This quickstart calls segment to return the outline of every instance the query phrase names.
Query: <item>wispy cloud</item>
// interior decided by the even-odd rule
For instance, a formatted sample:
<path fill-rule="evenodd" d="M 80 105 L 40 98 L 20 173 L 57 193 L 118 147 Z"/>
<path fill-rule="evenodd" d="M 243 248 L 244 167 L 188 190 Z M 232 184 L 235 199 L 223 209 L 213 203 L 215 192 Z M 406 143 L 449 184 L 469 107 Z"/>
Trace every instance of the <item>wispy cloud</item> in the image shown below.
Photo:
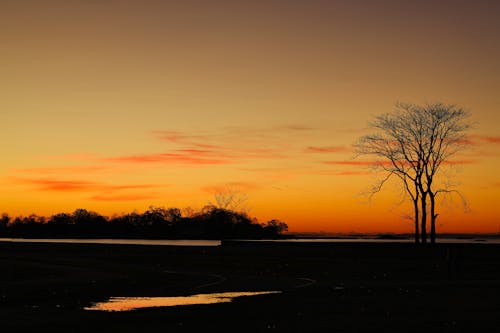
<path fill-rule="evenodd" d="M 367 167 L 372 166 L 390 166 L 392 162 L 386 161 L 336 161 L 333 160 L 329 161 L 323 161 L 324 164 L 332 165 L 347 166 L 353 166 L 358 167 L 363 166 Z"/>
<path fill-rule="evenodd" d="M 316 171 L 313 173 L 317 175 L 334 176 L 362 176 L 378 174 L 376 172 L 366 171 L 356 171 L 358 170 L 351 171 L 353 170 L 348 171 L 344 171 L 326 170 L 318 170 L 320 171 Z"/>
<path fill-rule="evenodd" d="M 191 150 L 183 150 L 172 153 L 165 153 L 142 155 L 134 155 L 102 158 L 103 161 L 111 162 L 132 163 L 145 163 L 178 164 L 201 165 L 213 165 L 228 164 L 232 162 L 225 156 L 215 156 L 216 154 Z"/>
<path fill-rule="evenodd" d="M 161 141 L 182 145 L 201 148 L 212 149 L 221 148 L 221 146 L 216 144 L 212 144 L 208 142 L 214 141 L 214 135 L 192 134 L 184 132 L 179 131 L 159 130 L 151 132 Z"/>
<path fill-rule="evenodd" d="M 139 201 L 157 199 L 161 197 L 161 194 L 99 194 L 101 195 L 96 195 L 89 198 L 90 200 L 99 201 L 103 201 L 107 202 L 108 201 L 112 202 L 131 201 Z"/>
<path fill-rule="evenodd" d="M 42 191 L 60 191 L 65 192 L 86 191 L 93 190 L 97 189 L 100 185 L 94 182 L 79 180 L 68 180 L 46 179 L 31 179 L 15 178 L 15 182 L 22 184 L 30 185 L 34 186 L 37 190 Z"/>
<path fill-rule="evenodd" d="M 49 167 L 27 168 L 23 168 L 11 170 L 15 173 L 35 174 L 40 175 L 50 175 L 73 174 L 81 174 L 98 173 L 111 172 L 112 169 L 106 166 L 66 166 L 62 167 Z"/>
<path fill-rule="evenodd" d="M 307 153 L 339 153 L 348 152 L 351 150 L 350 149 L 344 146 L 310 146 L 305 149 L 306 154 Z"/>
<path fill-rule="evenodd" d="M 496 144 L 500 144 L 500 136 L 484 136 L 482 139 L 487 142 L 490 143 Z"/>
<path fill-rule="evenodd" d="M 42 178 L 27 178 L 11 177 L 11 180 L 17 184 L 34 186 L 37 190 L 44 191 L 61 191 L 65 192 L 80 191 L 121 191 L 125 190 L 148 189 L 164 187 L 168 185 L 148 184 L 111 184 L 89 181 L 85 180 Z"/>
<path fill-rule="evenodd" d="M 324 164 L 333 165 L 343 166 L 364 167 L 388 167 L 392 166 L 392 161 L 378 161 L 372 160 L 374 161 L 323 161 Z M 447 160 L 443 161 L 443 165 L 456 165 L 473 164 L 479 161 L 472 159 L 455 159 L 453 160 Z"/>
<path fill-rule="evenodd" d="M 115 156 L 105 156 L 93 154 L 70 154 L 55 156 L 48 156 L 47 159 L 55 159 L 69 161 L 82 161 L 99 164 L 95 166 L 73 166 L 54 168 L 42 168 L 18 169 L 17 172 L 31 172 L 49 175 L 53 174 L 90 173 L 105 172 L 118 167 L 122 169 L 128 165 L 133 166 L 163 164 L 201 166 L 215 165 L 242 164 L 254 160 L 271 159 L 269 160 L 295 158 L 300 152 L 292 142 L 304 134 L 307 138 L 308 133 L 316 129 L 307 125 L 293 124 L 266 128 L 238 127 L 227 127 L 217 131 L 204 131 L 192 132 L 176 130 L 155 130 L 150 133 L 160 142 L 165 143 L 165 147 L 157 152 L 139 152 Z M 343 147 L 317 147 L 311 146 L 307 151 L 314 152 L 334 152 L 334 150 L 343 150 Z"/>
<path fill-rule="evenodd" d="M 461 165 L 470 164 L 474 164 L 478 163 L 478 161 L 473 159 L 454 159 L 456 160 L 452 160 L 444 161 L 443 164 L 450 165 Z"/>
<path fill-rule="evenodd" d="M 369 175 L 373 174 L 373 172 L 361 171 L 339 171 L 341 172 L 336 172 L 335 175 L 340 176 L 362 176 Z"/>
<path fill-rule="evenodd" d="M 478 146 L 491 144 L 495 145 L 500 144 L 500 136 L 492 135 L 487 135 L 473 134 L 468 136 L 464 139 L 462 143 L 466 145 Z"/>
<path fill-rule="evenodd" d="M 126 163 L 151 163 L 202 165 L 215 165 L 240 163 L 255 159 L 281 159 L 289 157 L 292 150 L 283 137 L 283 132 L 292 131 L 304 131 L 311 130 L 311 127 L 294 125 L 281 127 L 280 131 L 276 128 L 263 129 L 241 128 L 227 128 L 219 132 L 189 133 L 180 131 L 160 130 L 151 132 L 158 140 L 169 144 L 168 148 L 163 152 L 148 154 L 140 154 L 102 158 L 102 161 Z"/>
<path fill-rule="evenodd" d="M 159 189 L 167 187 L 169 185 L 149 184 L 111 184 L 84 180 L 44 178 L 11 178 L 16 184 L 31 186 L 34 190 L 44 192 L 79 193 L 91 193 L 90 200 L 105 201 L 125 201 L 142 200 L 158 198 L 161 194 L 157 192 Z"/>

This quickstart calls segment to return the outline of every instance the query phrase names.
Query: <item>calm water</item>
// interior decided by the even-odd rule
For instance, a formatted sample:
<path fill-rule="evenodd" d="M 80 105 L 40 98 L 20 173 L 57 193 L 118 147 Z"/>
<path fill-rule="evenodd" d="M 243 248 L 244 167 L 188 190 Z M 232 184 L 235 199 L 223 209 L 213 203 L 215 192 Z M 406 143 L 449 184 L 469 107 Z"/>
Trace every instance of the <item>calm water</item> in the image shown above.
<path fill-rule="evenodd" d="M 9 242 L 45 243 L 68 243 L 91 244 L 106 244 L 129 245 L 149 245 L 184 246 L 219 246 L 222 242 L 218 240 L 159 240 L 137 239 L 35 239 L 13 238 L 0 238 L 0 241 Z"/>
<path fill-rule="evenodd" d="M 300 243 L 413 243 L 415 240 L 409 238 L 407 239 L 385 239 L 363 238 L 309 238 L 311 239 L 304 238 L 299 239 L 290 239 L 268 240 L 243 240 L 249 242 L 277 242 Z M 474 237 L 470 238 L 438 238 L 436 243 L 466 243 L 483 244 L 500 244 L 500 238 L 489 238 Z"/>
<path fill-rule="evenodd" d="M 200 294 L 188 296 L 162 297 L 113 297 L 108 300 L 109 301 L 96 303 L 89 307 L 84 308 L 84 310 L 103 311 L 128 311 L 143 308 L 176 306 L 189 305 L 210 304 L 231 302 L 234 298 L 246 296 L 251 296 L 271 294 L 281 293 L 281 291 L 262 291 L 260 292 L 231 292 L 204 294 Z"/>
<path fill-rule="evenodd" d="M 159 240 L 137 239 L 36 239 L 14 238 L 0 238 L 0 241 L 7 242 L 47 243 L 69 243 L 92 244 L 107 244 L 130 245 L 153 245 L 176 246 L 221 246 L 221 240 Z M 237 240 L 248 242 L 271 242 L 306 243 L 413 243 L 413 239 L 385 239 L 363 238 L 303 238 L 299 239 L 260 240 Z M 483 238 L 474 236 L 463 238 L 438 238 L 437 243 L 458 243 L 491 244 L 500 244 L 500 238 L 487 237 Z"/>

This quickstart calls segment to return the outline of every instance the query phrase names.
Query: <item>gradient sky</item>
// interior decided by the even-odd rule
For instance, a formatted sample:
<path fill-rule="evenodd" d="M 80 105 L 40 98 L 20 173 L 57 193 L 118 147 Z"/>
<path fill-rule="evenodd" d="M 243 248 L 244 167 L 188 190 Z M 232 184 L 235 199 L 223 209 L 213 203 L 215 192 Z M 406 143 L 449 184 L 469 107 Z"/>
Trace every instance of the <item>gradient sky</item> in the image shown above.
<path fill-rule="evenodd" d="M 465 211 L 458 200 L 444 202 L 439 208 L 438 232 L 500 232 L 500 176 L 497 170 L 500 165 L 500 1 L 316 1 L 230 0 L 224 1 L 80 0 L 43 1 L 1 0 L 0 5 L 0 131 L 2 162 L 0 166 L 0 210 L 13 214 L 51 214 L 81 207 L 107 214 L 144 210 L 150 205 L 200 208 L 213 199 L 213 193 L 228 187 L 246 193 L 251 214 L 263 222 L 274 217 L 288 223 L 291 231 L 364 232 L 413 232 L 409 204 L 401 202 L 401 191 L 395 183 L 370 200 L 364 194 L 380 176 L 371 172 L 365 161 L 355 159 L 351 146 L 365 131 L 372 116 L 392 110 L 398 101 L 420 104 L 439 101 L 456 104 L 469 110 L 476 125 L 471 133 L 472 149 L 456 159 L 449 173 L 468 201 L 469 209 Z"/>

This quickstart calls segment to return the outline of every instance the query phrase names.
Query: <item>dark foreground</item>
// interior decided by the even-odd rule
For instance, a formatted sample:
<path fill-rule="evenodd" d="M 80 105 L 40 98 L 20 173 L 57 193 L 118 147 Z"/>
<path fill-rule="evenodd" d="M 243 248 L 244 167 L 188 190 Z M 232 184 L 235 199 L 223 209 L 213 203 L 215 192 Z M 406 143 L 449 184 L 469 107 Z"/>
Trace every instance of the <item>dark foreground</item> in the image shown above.
<path fill-rule="evenodd" d="M 291 332 L 448 332 L 499 331 L 500 324 L 500 246 L 481 244 L 448 244 L 422 249 L 410 244 L 346 244 L 226 243 L 220 247 L 183 247 L 114 245 L 0 243 L 0 332 L 183 332 L 251 332 L 268 331 Z M 106 300 L 109 296 L 168 296 L 230 291 L 261 291 L 282 290 L 282 294 L 238 298 L 232 303 L 171 307 L 109 313 L 81 310 L 93 302 Z"/>

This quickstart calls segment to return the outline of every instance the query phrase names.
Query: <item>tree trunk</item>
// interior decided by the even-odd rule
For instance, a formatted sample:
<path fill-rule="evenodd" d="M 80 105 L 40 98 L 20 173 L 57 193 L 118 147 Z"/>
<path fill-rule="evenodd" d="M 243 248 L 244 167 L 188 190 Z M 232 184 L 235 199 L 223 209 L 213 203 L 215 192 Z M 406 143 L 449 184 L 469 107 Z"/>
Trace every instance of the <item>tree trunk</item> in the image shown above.
<path fill-rule="evenodd" d="M 422 214 L 421 219 L 421 234 L 422 244 L 426 244 L 427 242 L 427 231 L 426 227 L 427 219 L 427 208 L 426 197 L 426 193 L 423 193 L 421 199 L 421 210 Z"/>
<path fill-rule="evenodd" d="M 431 206 L 430 208 L 431 220 L 431 225 L 430 236 L 431 244 L 435 244 L 436 238 L 435 224 L 437 216 L 437 214 L 435 214 L 435 196 L 433 193 L 429 193 Z"/>
<path fill-rule="evenodd" d="M 415 244 L 419 244 L 420 243 L 419 224 L 419 217 L 418 202 L 418 198 L 414 200 L 415 219 L 415 236 L 414 234 L 415 240 Z"/>

